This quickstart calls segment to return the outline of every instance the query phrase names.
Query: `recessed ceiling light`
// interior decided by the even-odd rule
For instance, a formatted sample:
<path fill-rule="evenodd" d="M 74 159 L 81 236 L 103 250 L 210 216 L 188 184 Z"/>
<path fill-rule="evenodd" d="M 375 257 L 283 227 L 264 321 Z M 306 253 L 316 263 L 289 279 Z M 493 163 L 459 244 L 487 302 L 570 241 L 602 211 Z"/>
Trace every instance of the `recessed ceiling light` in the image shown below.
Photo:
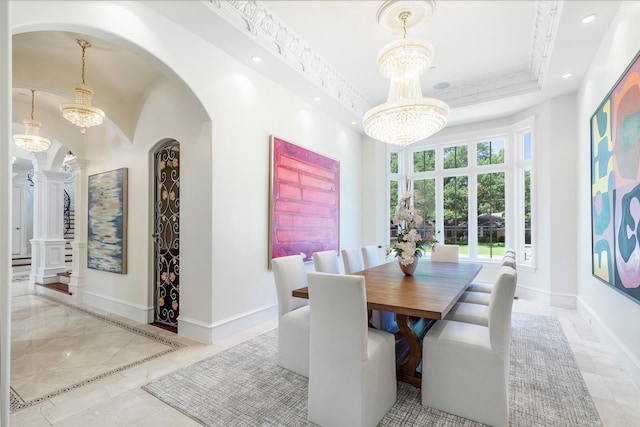
<path fill-rule="evenodd" d="M 317 96 L 312 99 L 315 101 L 320 101 L 320 97 L 317 97 Z"/>
<path fill-rule="evenodd" d="M 591 22 L 595 20 L 597 16 L 596 14 L 590 14 L 583 18 L 581 22 L 584 24 L 590 23 Z"/>
<path fill-rule="evenodd" d="M 261 57 L 257 56 L 253 56 L 252 55 L 251 60 L 254 62 L 258 63 L 262 61 Z"/>
<path fill-rule="evenodd" d="M 356 125 L 356 121 L 352 121 L 351 123 L 352 125 Z"/>
<path fill-rule="evenodd" d="M 561 78 L 566 79 L 572 77 L 572 73 L 567 73 L 561 76 L 563 77 Z"/>

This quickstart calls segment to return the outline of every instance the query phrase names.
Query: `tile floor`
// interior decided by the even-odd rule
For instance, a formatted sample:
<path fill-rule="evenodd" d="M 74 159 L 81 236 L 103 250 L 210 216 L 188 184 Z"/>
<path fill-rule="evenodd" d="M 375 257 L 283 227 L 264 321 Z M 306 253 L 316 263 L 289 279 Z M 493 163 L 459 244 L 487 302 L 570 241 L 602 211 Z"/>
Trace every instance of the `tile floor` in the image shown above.
<path fill-rule="evenodd" d="M 12 333 L 12 385 L 25 401 L 49 394 L 53 396 L 11 414 L 11 426 L 44 426 L 194 426 L 198 424 L 142 390 L 141 386 L 153 379 L 205 358 L 276 326 L 275 320 L 216 344 L 207 346 L 184 339 L 167 331 L 109 315 L 119 326 L 110 325 L 101 319 L 107 313 L 97 313 L 93 316 L 50 300 L 32 296 L 25 280 L 13 282 Z M 540 306 L 518 299 L 513 306 L 515 311 L 558 316 L 562 324 L 604 425 L 608 427 L 640 426 L 640 392 L 617 365 L 576 311 Z M 148 334 L 158 336 L 158 340 L 150 339 Z M 57 393 L 66 387 L 72 390 Z"/>

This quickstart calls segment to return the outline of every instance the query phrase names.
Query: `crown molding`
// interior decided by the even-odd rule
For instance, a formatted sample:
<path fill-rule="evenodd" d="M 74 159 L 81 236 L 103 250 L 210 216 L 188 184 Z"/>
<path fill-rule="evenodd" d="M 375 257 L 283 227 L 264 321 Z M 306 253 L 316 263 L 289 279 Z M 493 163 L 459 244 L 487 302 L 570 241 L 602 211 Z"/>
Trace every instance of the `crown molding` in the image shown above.
<path fill-rule="evenodd" d="M 217 13 L 241 27 L 259 43 L 268 49 L 283 61 L 300 73 L 346 107 L 350 109 L 360 118 L 372 105 L 351 83 L 299 36 L 273 14 L 262 2 L 233 0 L 228 1 L 218 0 L 209 0 Z"/>
<path fill-rule="evenodd" d="M 264 2 L 233 0 L 209 0 L 214 10 L 228 21 L 234 23 L 236 27 L 241 28 L 262 46 L 268 49 L 288 65 L 360 117 L 372 107 L 371 103 L 359 92 L 357 88 L 342 75 L 299 36 L 273 14 Z M 520 94 L 541 90 L 549 67 L 550 56 L 557 33 L 563 1 L 559 0 L 537 0 L 528 69 L 516 73 L 435 92 L 431 95 L 446 102 L 453 108 Z"/>
<path fill-rule="evenodd" d="M 436 92 L 436 97 L 448 103 L 452 108 L 459 107 L 500 98 L 541 90 L 548 71 L 550 56 L 557 34 L 562 6 L 562 1 L 554 0 L 538 0 L 536 4 L 536 9 L 528 69 L 520 72 L 469 84 L 463 86 L 459 86 Z"/>

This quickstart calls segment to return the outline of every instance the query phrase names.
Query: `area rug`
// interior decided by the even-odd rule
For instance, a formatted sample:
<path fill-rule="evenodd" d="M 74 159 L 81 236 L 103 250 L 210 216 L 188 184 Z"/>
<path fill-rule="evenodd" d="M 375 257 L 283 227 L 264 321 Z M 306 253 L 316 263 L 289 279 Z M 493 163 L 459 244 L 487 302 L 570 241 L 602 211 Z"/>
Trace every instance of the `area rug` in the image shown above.
<path fill-rule="evenodd" d="M 277 366 L 276 361 L 277 330 L 273 330 L 216 355 L 162 377 L 146 385 L 143 389 L 201 424 L 209 426 L 306 426 L 315 425 L 306 421 L 307 409 L 307 379 Z M 512 346 L 510 372 L 510 426 L 602 426 L 601 422 L 558 319 L 554 317 L 514 313 L 512 321 Z M 406 383 L 398 382 L 397 402 L 382 420 L 379 426 L 480 426 L 475 422 L 422 406 L 420 390 Z"/>

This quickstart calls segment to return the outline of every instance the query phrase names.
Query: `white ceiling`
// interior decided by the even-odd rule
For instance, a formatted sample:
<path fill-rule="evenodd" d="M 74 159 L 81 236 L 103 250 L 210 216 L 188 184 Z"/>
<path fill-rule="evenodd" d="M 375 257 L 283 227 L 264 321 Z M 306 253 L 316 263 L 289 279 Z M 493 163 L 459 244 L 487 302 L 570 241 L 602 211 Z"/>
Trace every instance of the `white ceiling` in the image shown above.
<path fill-rule="evenodd" d="M 513 114 L 551 97 L 576 91 L 595 53 L 603 35 L 620 5 L 619 1 L 440 1 L 436 3 L 435 12 L 429 21 L 409 30 L 409 37 L 426 39 L 436 48 L 433 66 L 421 79 L 423 95 L 442 99 L 452 106 L 449 126 Z M 287 1 L 258 2 L 205 2 L 155 1 L 146 4 L 202 37 L 211 41 L 241 61 L 304 97 L 321 97 L 316 105 L 347 124 L 355 121 L 360 130 L 361 107 L 368 108 L 386 101 L 388 82 L 377 71 L 376 55 L 384 45 L 400 38 L 378 25 L 375 16 L 383 1 Z M 107 111 L 110 120 L 126 135 L 133 133 L 140 106 L 148 89 L 163 75 L 163 70 L 139 52 L 94 37 L 62 32 L 33 32 L 14 35 L 13 42 L 14 123 L 29 115 L 31 87 L 36 89 L 36 118 L 59 116 L 58 105 L 71 99 L 73 85 L 80 80 L 81 50 L 74 40 L 79 36 L 94 44 L 86 53 L 86 81 L 95 91 L 93 104 Z M 287 45 L 275 35 L 264 32 L 264 15 L 288 28 Z M 307 63 L 291 56 L 296 43 L 307 47 L 316 59 Z M 598 14 L 596 21 L 585 25 L 579 20 L 592 13 Z M 451 86 L 438 92 L 433 86 L 445 82 Z M 246 17 L 258 9 L 260 22 Z M 256 54 L 264 58 L 258 65 L 249 59 Z M 574 74 L 569 80 L 560 77 L 566 73 Z M 332 92 L 333 83 L 342 89 Z M 421 0 L 402 3 L 423 4 Z"/>

